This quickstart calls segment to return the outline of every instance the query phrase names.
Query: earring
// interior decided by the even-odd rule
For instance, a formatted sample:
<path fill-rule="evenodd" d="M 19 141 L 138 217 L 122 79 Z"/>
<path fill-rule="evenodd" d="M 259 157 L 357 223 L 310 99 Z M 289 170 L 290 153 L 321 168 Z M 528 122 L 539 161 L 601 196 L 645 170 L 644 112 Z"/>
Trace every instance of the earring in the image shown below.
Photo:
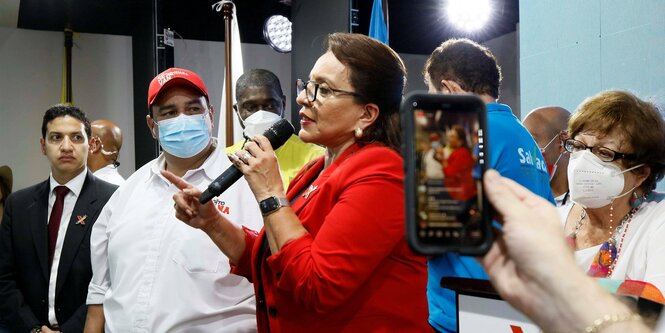
<path fill-rule="evenodd" d="M 638 200 L 637 194 L 634 190 L 629 200 L 629 203 L 633 209 L 634 207 L 635 209 L 636 203 Z"/>
<path fill-rule="evenodd" d="M 363 134 L 363 132 L 362 128 L 358 127 L 355 130 L 354 134 L 357 139 L 358 139 L 362 138 Z"/>
<path fill-rule="evenodd" d="M 632 196 L 629 201 L 631 208 L 637 208 L 642 205 L 641 204 L 647 200 L 647 198 L 648 194 L 644 194 L 642 197 L 638 196 L 636 192 L 633 192 Z"/>

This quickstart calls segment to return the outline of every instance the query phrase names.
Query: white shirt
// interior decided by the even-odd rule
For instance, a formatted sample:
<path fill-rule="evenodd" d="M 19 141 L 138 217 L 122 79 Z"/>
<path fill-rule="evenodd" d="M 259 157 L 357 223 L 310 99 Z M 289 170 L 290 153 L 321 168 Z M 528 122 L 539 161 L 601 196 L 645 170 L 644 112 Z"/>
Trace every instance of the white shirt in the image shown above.
<path fill-rule="evenodd" d="M 256 332 L 256 326 L 254 293 L 252 284 L 243 277 L 231 274 L 228 259 L 204 232 L 187 225 L 175 217 L 172 195 L 179 190 L 158 173 L 165 167 L 164 155 L 160 156 L 137 171 L 111 197 L 94 225 L 91 237 L 91 254 L 93 277 L 88 290 L 87 304 L 103 304 L 107 332 Z M 260 230 L 263 222 L 257 203 L 245 179 L 241 178 L 219 197 L 212 200 L 225 217 L 235 223 L 243 224 L 254 230 Z M 215 178 L 232 165 L 221 149 L 216 149 L 199 169 L 187 171 L 183 178 L 203 190 Z"/>
<path fill-rule="evenodd" d="M 423 156 L 423 163 L 425 170 L 427 179 L 443 179 L 444 177 L 442 166 L 441 162 L 437 161 L 434 157 L 436 153 L 435 149 L 428 149 Z"/>
<path fill-rule="evenodd" d="M 557 207 L 559 207 L 570 202 L 569 193 L 567 192 L 564 193 L 554 198 Z M 563 201 L 565 200 L 566 202 Z"/>
<path fill-rule="evenodd" d="M 49 177 L 50 191 L 48 202 L 48 215 L 49 219 L 56 199 L 54 188 L 58 186 L 63 185 L 67 187 L 70 191 L 64 196 L 63 208 L 53 258 L 49 279 L 48 298 L 48 318 L 51 325 L 55 326 L 59 325 L 56 318 L 55 309 L 55 295 L 58 269 L 60 256 L 62 251 L 64 241 L 71 216 L 86 178 L 87 172 L 85 168 L 81 173 L 65 184 L 60 184 L 53 178 L 52 173 Z M 47 219 L 47 224 L 50 222 Z"/>
<path fill-rule="evenodd" d="M 629 224 L 622 248 L 618 255 L 618 260 L 610 278 L 618 280 L 637 280 L 651 283 L 665 293 L 665 260 L 661 257 L 665 251 L 665 200 L 656 199 L 643 203 Z M 574 252 L 578 266 L 586 272 L 599 249 L 600 245 Z M 574 204 L 571 202 L 563 206 L 557 208 L 562 222 L 564 224 Z"/>
<path fill-rule="evenodd" d="M 109 164 L 104 167 L 99 169 L 93 173 L 93 175 L 105 181 L 119 186 L 123 184 L 125 180 L 118 172 L 116 167 L 112 164 Z"/>

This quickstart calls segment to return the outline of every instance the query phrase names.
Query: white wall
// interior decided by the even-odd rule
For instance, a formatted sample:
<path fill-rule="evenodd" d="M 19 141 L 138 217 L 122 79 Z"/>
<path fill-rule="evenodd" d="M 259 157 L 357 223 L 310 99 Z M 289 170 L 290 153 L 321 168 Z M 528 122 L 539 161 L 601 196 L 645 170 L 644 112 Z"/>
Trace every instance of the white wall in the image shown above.
<path fill-rule="evenodd" d="M 0 165 L 10 165 L 14 174 L 14 189 L 20 189 L 46 179 L 50 170 L 48 162 L 39 149 L 39 141 L 42 118 L 46 109 L 60 102 L 62 82 L 63 47 L 64 33 L 0 27 L 0 123 Z M 105 35 L 75 34 L 72 61 L 72 80 L 74 104 L 87 113 L 91 120 L 104 118 L 113 120 L 123 129 L 124 143 L 120 156 L 120 173 L 128 177 L 134 169 L 134 151 L 131 41 L 130 37 Z"/>

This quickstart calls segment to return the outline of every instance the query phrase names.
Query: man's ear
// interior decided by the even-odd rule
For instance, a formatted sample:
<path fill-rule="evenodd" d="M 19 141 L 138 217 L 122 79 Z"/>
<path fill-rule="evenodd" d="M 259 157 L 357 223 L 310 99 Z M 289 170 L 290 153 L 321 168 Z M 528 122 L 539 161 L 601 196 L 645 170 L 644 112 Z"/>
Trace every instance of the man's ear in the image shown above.
<path fill-rule="evenodd" d="M 98 137 L 94 137 L 94 136 L 90 138 L 89 143 L 89 153 L 92 154 L 98 153 L 101 150 L 102 146 L 101 141 Z"/>
<path fill-rule="evenodd" d="M 158 138 L 154 130 L 155 124 L 154 120 L 152 119 L 150 115 L 146 115 L 146 122 L 150 132 L 153 138 L 154 139 L 156 140 Z"/>
<path fill-rule="evenodd" d="M 40 138 L 40 148 L 43 155 L 46 155 L 45 146 L 45 142 L 44 138 Z"/>
<path fill-rule="evenodd" d="M 442 88 L 448 90 L 450 93 L 455 94 L 459 94 L 466 93 L 466 91 L 462 89 L 460 85 L 455 81 L 451 80 L 447 80 L 443 79 L 442 81 L 441 79 L 441 84 Z"/>
<path fill-rule="evenodd" d="M 211 125 L 212 123 L 214 127 L 214 118 L 215 110 L 213 105 L 209 105 L 209 114 L 211 121 Z"/>
<path fill-rule="evenodd" d="M 568 131 L 564 130 L 560 132 L 558 136 L 559 142 L 559 152 L 562 153 L 566 151 L 565 148 L 565 141 L 569 139 Z"/>

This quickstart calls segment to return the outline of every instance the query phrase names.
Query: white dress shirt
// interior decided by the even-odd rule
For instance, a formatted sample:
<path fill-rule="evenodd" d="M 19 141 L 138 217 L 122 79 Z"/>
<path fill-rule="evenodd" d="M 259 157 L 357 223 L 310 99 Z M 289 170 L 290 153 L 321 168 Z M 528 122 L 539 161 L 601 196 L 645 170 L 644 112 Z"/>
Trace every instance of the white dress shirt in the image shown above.
<path fill-rule="evenodd" d="M 109 164 L 104 167 L 99 169 L 93 173 L 93 175 L 105 181 L 119 186 L 123 184 L 125 180 L 118 172 L 116 167 L 112 164 Z"/>
<path fill-rule="evenodd" d="M 48 318 L 51 325 L 55 326 L 59 325 L 56 318 L 55 309 L 55 296 L 57 276 L 59 261 L 63 246 L 64 241 L 71 216 L 86 178 L 87 172 L 85 168 L 81 173 L 65 184 L 60 184 L 53 178 L 52 173 L 49 177 L 50 189 L 48 203 L 48 216 L 50 217 L 51 212 L 56 199 L 54 188 L 58 186 L 63 185 L 67 187 L 69 191 L 64 198 L 63 209 L 60 222 L 49 279 L 48 298 Z"/>
<path fill-rule="evenodd" d="M 123 186 L 117 190 L 102 211 L 93 228 L 91 239 L 91 253 L 93 276 L 88 293 L 87 304 L 103 304 L 106 332 L 256 332 L 256 326 L 254 293 L 252 284 L 243 277 L 231 274 L 228 259 L 204 232 L 187 225 L 175 217 L 173 194 L 179 190 L 158 173 L 165 168 L 165 158 L 161 155 L 131 175 Z M 233 222 L 259 231 L 263 223 L 257 203 L 245 179 L 241 179 L 213 201 L 224 216 Z M 199 169 L 187 171 L 183 179 L 203 190 L 215 178 L 232 165 L 221 149 L 216 149 Z"/>

